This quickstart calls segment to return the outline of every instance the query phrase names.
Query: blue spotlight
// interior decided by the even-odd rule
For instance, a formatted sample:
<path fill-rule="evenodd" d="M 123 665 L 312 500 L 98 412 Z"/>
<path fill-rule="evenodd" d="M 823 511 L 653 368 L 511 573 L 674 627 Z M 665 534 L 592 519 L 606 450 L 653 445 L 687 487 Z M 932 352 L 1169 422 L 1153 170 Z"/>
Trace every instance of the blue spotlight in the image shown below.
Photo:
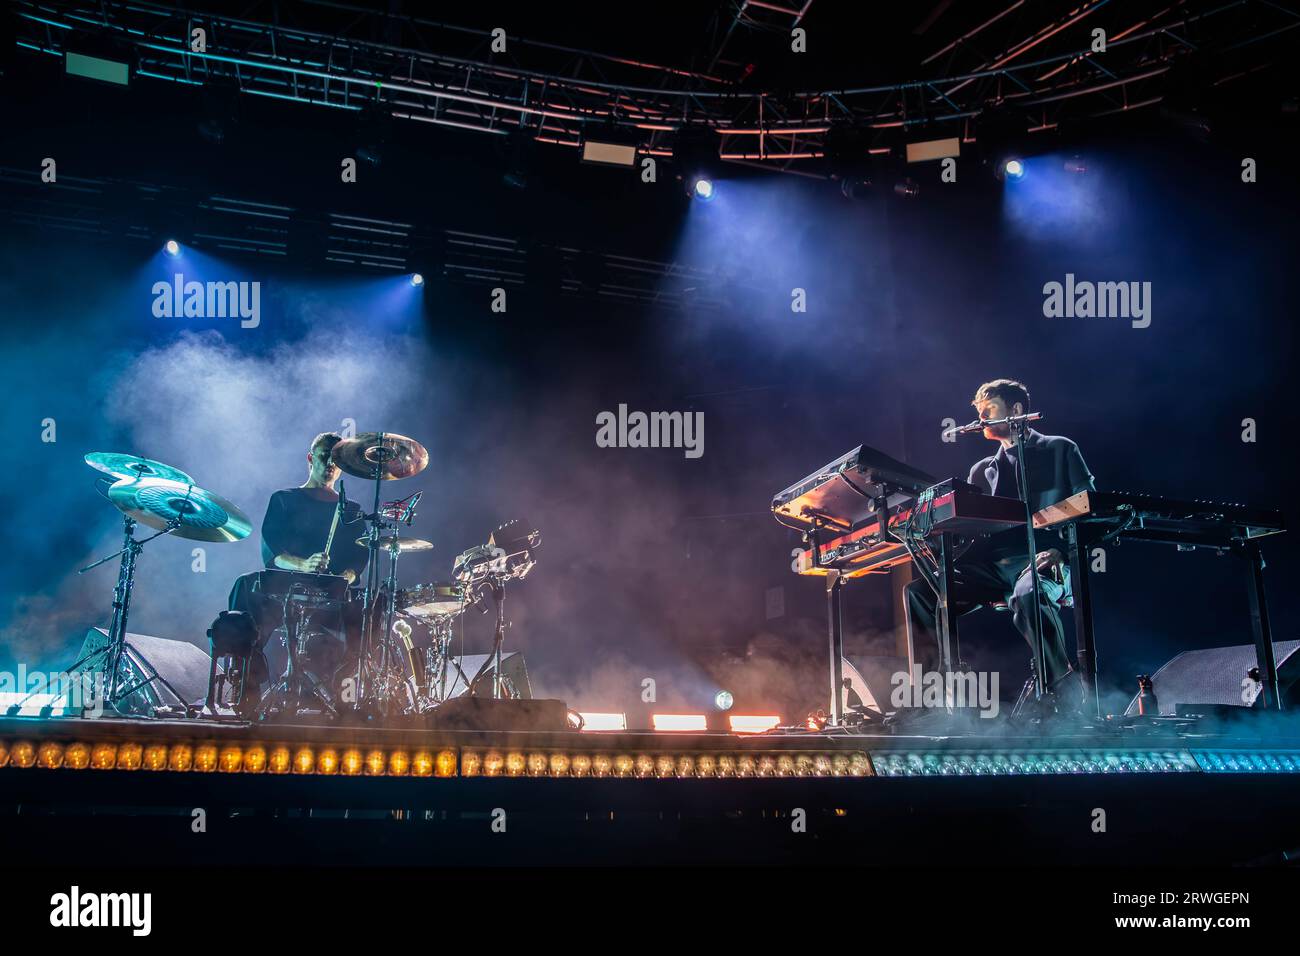
<path fill-rule="evenodd" d="M 734 703 L 733 695 L 728 691 L 724 689 L 719 691 L 715 696 L 714 703 L 718 710 L 725 711 L 730 710 Z"/>
<path fill-rule="evenodd" d="M 1017 181 L 1023 178 L 1025 174 L 1025 167 L 1023 161 L 1019 159 L 1013 158 L 1005 161 L 1003 168 L 1004 175 L 1008 180 Z"/>
<path fill-rule="evenodd" d="M 172 257 L 177 257 L 180 253 L 180 244 L 175 240 L 167 240 L 164 246 L 164 250 L 166 254 Z"/>
<path fill-rule="evenodd" d="M 714 197 L 716 192 L 714 183 L 709 179 L 705 177 L 696 177 L 692 179 L 690 187 L 690 194 L 693 199 L 705 202 L 711 201 Z"/>
<path fill-rule="evenodd" d="M 424 284 L 424 278 L 421 273 L 412 273 L 409 280 L 412 286 L 419 287 Z"/>

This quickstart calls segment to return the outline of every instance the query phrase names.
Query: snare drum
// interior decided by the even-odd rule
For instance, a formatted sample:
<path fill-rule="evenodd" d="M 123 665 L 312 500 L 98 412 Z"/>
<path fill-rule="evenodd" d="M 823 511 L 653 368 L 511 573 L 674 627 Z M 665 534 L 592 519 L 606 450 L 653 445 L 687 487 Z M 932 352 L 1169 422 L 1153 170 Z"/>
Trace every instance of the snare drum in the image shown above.
<path fill-rule="evenodd" d="M 423 618 L 438 618 L 460 614 L 465 608 L 465 600 L 462 588 L 458 584 L 441 582 L 421 585 L 405 589 L 399 589 L 397 593 L 397 608 L 410 616 Z"/>

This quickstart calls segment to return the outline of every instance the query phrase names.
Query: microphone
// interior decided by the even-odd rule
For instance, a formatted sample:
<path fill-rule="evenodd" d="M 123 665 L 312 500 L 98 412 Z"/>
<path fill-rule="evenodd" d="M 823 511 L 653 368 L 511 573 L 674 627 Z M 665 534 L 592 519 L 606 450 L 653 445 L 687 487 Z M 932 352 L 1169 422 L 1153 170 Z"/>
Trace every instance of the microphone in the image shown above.
<path fill-rule="evenodd" d="M 404 514 L 401 520 L 409 527 L 413 519 L 415 506 L 419 501 L 422 496 L 422 491 L 414 494 L 409 500 Z"/>
<path fill-rule="evenodd" d="M 945 430 L 942 434 L 945 438 L 975 432 L 979 432 L 987 428 L 1013 423 L 1026 423 L 1040 420 L 1044 415 L 1040 412 L 1030 412 L 1019 416 L 1009 416 L 1004 418 L 983 420 L 977 419 L 966 425 Z"/>
<path fill-rule="evenodd" d="M 968 424 L 947 429 L 942 434 L 943 438 L 946 439 L 960 435 L 984 430 L 985 424 L 982 420 L 977 419 Z"/>

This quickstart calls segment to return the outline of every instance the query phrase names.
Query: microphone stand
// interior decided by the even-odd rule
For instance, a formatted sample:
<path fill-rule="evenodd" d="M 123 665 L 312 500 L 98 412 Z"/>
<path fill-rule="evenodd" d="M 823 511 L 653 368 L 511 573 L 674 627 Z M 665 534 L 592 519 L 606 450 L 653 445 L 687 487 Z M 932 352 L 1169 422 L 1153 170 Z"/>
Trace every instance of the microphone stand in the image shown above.
<path fill-rule="evenodd" d="M 1017 452 L 1017 474 L 1020 496 L 1025 508 L 1026 519 L 1025 523 L 1029 564 L 1033 593 L 1033 612 L 1035 700 L 1040 700 L 1047 689 L 1046 684 L 1042 622 L 1041 595 L 1041 584 L 1036 561 L 1037 552 L 1033 518 L 1033 513 L 1027 479 L 1024 438 L 1028 422 L 1042 418 L 1041 412 L 1025 415 L 1011 416 L 996 422 L 986 422 L 984 426 L 1006 423 L 1015 437 Z"/>

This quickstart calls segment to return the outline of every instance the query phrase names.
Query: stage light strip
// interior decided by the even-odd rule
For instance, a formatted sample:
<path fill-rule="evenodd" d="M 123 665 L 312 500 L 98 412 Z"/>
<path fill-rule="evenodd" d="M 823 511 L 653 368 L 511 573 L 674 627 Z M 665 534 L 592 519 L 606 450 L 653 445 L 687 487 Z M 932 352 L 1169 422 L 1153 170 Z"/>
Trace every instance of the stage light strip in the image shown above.
<path fill-rule="evenodd" d="M 780 717 L 774 715 L 764 716 L 730 715 L 728 719 L 731 732 L 739 734 L 752 734 L 763 733 L 780 725 Z"/>
<path fill-rule="evenodd" d="M 419 777 L 425 778 L 494 777 L 721 779 L 822 777 L 868 777 L 874 774 L 871 759 L 862 751 L 689 752 L 541 749 L 530 751 L 487 748 L 422 748 L 340 747 L 266 743 L 219 745 L 211 742 L 43 741 L 0 739 L 0 768 L 52 770 L 98 770 L 283 775 Z"/>
<path fill-rule="evenodd" d="M 907 751 L 875 752 L 872 756 L 877 776 L 885 777 L 990 776 L 1158 773 L 1200 772 L 1201 768 L 1191 753 L 1184 751 L 1081 749 L 1077 750 L 1045 751 L 1018 750 L 997 752 Z"/>
<path fill-rule="evenodd" d="M 1260 751 L 1256 752 L 1234 751 L 1195 751 L 1191 754 L 1203 772 L 1210 773 L 1300 773 L 1300 751 Z"/>
<path fill-rule="evenodd" d="M 1300 774 L 1300 750 L 1223 751 L 1134 749 L 1012 750 L 993 752 L 920 751 L 806 751 L 711 752 L 546 749 L 341 747 L 274 743 L 219 744 L 208 741 L 163 742 L 0 739 L 0 768 L 85 769 L 132 771 L 448 778 L 457 777 L 652 778 L 929 777 L 1178 773 Z"/>
<path fill-rule="evenodd" d="M 461 751 L 461 777 L 523 777 L 681 779 L 688 778 L 721 779 L 823 777 L 867 777 L 873 775 L 871 762 L 866 753 L 859 751 L 820 752 L 714 753 L 599 751 L 592 752 L 540 751 L 531 752 L 467 749 Z"/>
<path fill-rule="evenodd" d="M 707 716 L 702 714 L 651 714 L 653 730 L 660 732 L 707 732 Z"/>
<path fill-rule="evenodd" d="M 627 727 L 626 717 L 625 713 L 599 712 L 579 712 L 583 720 L 583 731 L 601 732 L 606 731 L 625 731 Z"/>

